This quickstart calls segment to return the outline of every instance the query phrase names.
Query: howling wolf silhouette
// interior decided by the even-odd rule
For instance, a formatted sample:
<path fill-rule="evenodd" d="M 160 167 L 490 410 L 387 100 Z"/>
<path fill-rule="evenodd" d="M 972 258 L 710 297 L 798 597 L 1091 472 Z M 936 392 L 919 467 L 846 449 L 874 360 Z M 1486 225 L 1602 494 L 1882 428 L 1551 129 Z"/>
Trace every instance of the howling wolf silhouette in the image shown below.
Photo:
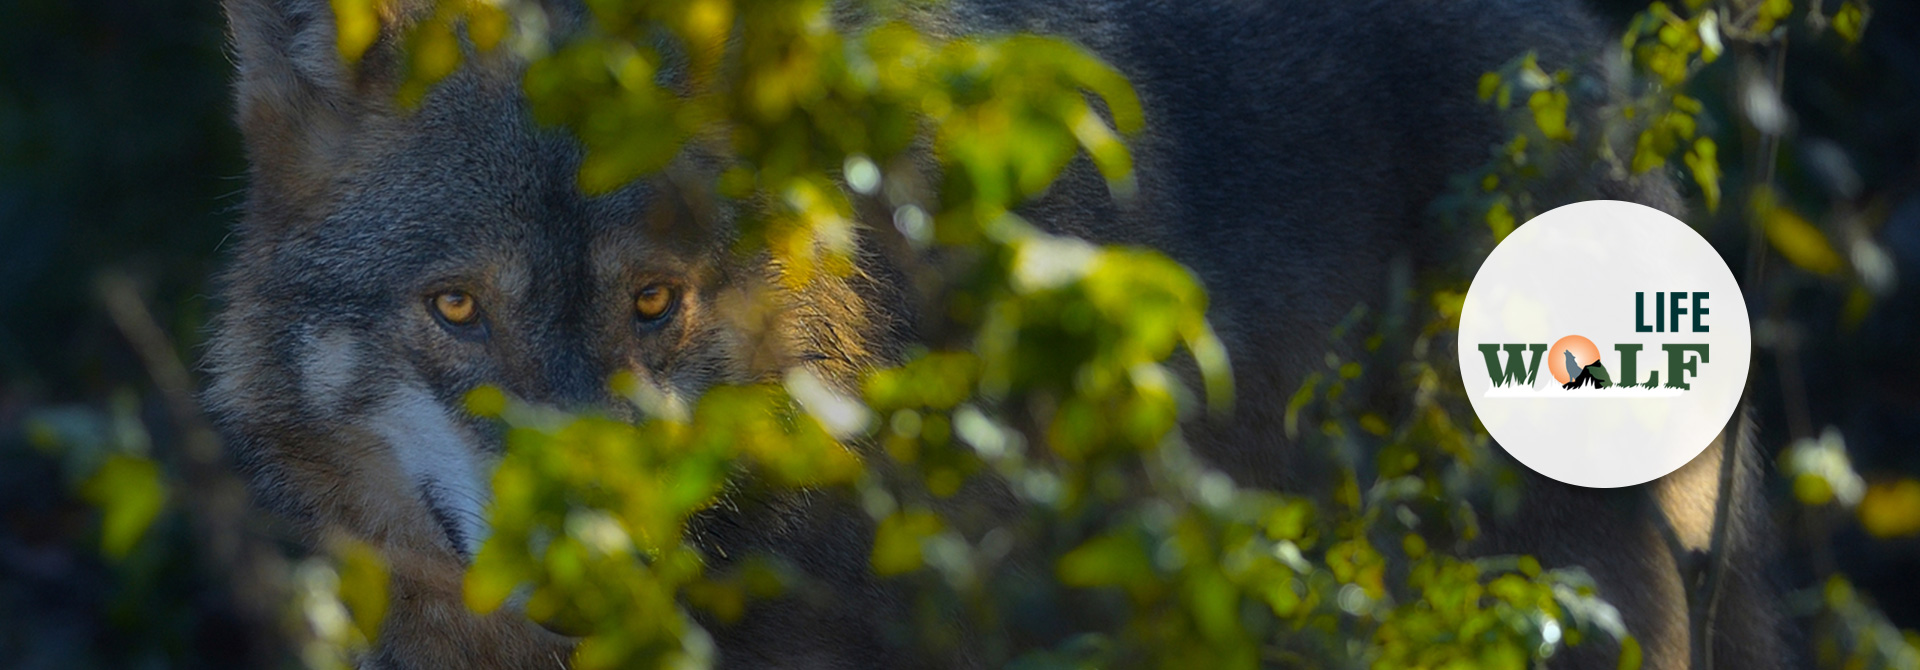
<path fill-rule="evenodd" d="M 1606 388 L 1611 385 L 1610 377 L 1602 364 L 1598 361 L 1583 368 L 1579 365 L 1570 350 L 1563 350 L 1564 364 L 1570 381 L 1563 385 L 1564 389 L 1570 390 L 1586 386 L 1597 388 Z"/>

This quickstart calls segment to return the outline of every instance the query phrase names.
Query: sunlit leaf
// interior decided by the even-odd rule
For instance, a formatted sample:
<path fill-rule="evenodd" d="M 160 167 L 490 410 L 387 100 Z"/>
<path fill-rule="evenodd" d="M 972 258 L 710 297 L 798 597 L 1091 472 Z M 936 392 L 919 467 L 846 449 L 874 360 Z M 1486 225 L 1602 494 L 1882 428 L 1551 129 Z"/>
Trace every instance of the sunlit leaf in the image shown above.
<path fill-rule="evenodd" d="M 1071 586 L 1084 587 L 1119 586 L 1152 582 L 1152 567 L 1141 538 L 1123 531 L 1093 539 L 1061 557 L 1056 572 L 1061 583 Z"/>
<path fill-rule="evenodd" d="M 1292 500 L 1274 508 L 1262 519 L 1263 529 L 1270 538 L 1285 540 L 1296 540 L 1301 538 L 1307 529 L 1313 513 L 1312 505 L 1304 500 Z"/>
<path fill-rule="evenodd" d="M 335 22 L 337 51 L 348 64 L 357 63 L 365 52 L 379 37 L 381 22 L 375 0 L 330 0 Z"/>
<path fill-rule="evenodd" d="M 1536 91 L 1529 97 L 1528 106 L 1533 114 L 1536 125 L 1547 138 L 1568 142 L 1573 137 L 1568 122 L 1569 98 L 1565 92 L 1557 89 Z"/>
<path fill-rule="evenodd" d="M 1709 212 L 1716 212 L 1722 196 L 1720 183 L 1722 176 L 1719 166 L 1716 145 L 1710 138 L 1700 137 L 1695 142 L 1691 151 L 1686 154 L 1684 159 L 1707 202 Z"/>
<path fill-rule="evenodd" d="M 408 77 L 399 94 L 399 102 L 406 107 L 417 107 L 433 85 L 454 72 L 461 62 L 459 39 L 451 19 L 437 17 L 414 28 L 408 35 L 407 50 Z"/>
<path fill-rule="evenodd" d="M 1839 8 L 1831 19 L 1831 24 L 1835 32 L 1850 43 L 1859 43 L 1862 37 L 1869 18 L 1869 14 L 1864 3 L 1857 0 L 1846 0 Z"/>
<path fill-rule="evenodd" d="M 1485 220 L 1496 243 L 1502 240 L 1515 229 L 1515 218 L 1510 210 L 1506 199 L 1502 198 L 1493 203 L 1489 208 L 1485 216 Z"/>
<path fill-rule="evenodd" d="M 1920 532 L 1920 482 L 1910 478 L 1903 478 L 1896 481 L 1869 485 L 1855 510 L 1863 528 L 1876 537 L 1887 538 L 1912 535 Z"/>
<path fill-rule="evenodd" d="M 1636 638 L 1629 636 L 1621 640 L 1619 660 L 1616 666 L 1618 670 L 1639 670 L 1643 664 L 1643 651 Z"/>
<path fill-rule="evenodd" d="M 125 557 L 144 535 L 163 509 L 168 497 L 168 489 L 157 464 L 149 459 L 123 454 L 115 454 L 102 463 L 97 471 L 81 485 L 81 494 L 102 511 L 101 541 L 103 554 L 116 559 Z"/>
<path fill-rule="evenodd" d="M 1817 439 L 1801 438 L 1790 445 L 1781 456 L 1782 472 L 1792 478 L 1795 495 L 1805 505 L 1822 505 L 1838 500 L 1842 505 L 1851 506 L 1860 502 L 1866 488 L 1863 480 L 1854 470 L 1846 450 L 1844 438 L 1836 428 L 1828 427 Z"/>
<path fill-rule="evenodd" d="M 906 510 L 882 520 L 876 531 L 872 555 L 872 565 L 875 573 L 881 576 L 890 576 L 918 570 L 923 566 L 923 541 L 943 530 L 943 524 L 937 516 L 926 510 Z"/>
<path fill-rule="evenodd" d="M 1793 10 L 1793 4 L 1791 0 L 1761 0 L 1758 6 L 1758 11 L 1753 24 L 1753 30 L 1762 34 L 1773 30 L 1778 23 L 1790 16 Z"/>
<path fill-rule="evenodd" d="M 506 36 L 511 27 L 511 19 L 504 9 L 484 0 L 476 0 L 470 4 L 465 17 L 467 32 L 475 47 L 482 52 L 493 50 Z"/>
<path fill-rule="evenodd" d="M 1830 275 L 1839 272 L 1844 266 L 1844 261 L 1834 249 L 1824 233 L 1793 211 L 1783 206 L 1773 206 L 1757 212 L 1761 219 L 1766 236 L 1780 254 L 1795 265 L 1813 273 Z"/>
<path fill-rule="evenodd" d="M 389 577 L 386 562 L 377 551 L 364 543 L 347 541 L 338 553 L 338 598 L 349 610 L 354 624 L 365 639 L 371 642 L 377 639 L 387 612 Z"/>
<path fill-rule="evenodd" d="M 507 563 L 505 555 L 511 549 L 496 542 L 487 542 L 482 548 L 464 575 L 463 586 L 463 600 L 468 608 L 480 613 L 490 613 L 500 608 L 520 584 L 519 577 Z"/>
<path fill-rule="evenodd" d="M 465 401 L 467 410 L 476 416 L 489 417 L 500 417 L 507 407 L 507 398 L 504 392 L 496 386 L 488 385 L 482 385 L 467 394 Z"/>

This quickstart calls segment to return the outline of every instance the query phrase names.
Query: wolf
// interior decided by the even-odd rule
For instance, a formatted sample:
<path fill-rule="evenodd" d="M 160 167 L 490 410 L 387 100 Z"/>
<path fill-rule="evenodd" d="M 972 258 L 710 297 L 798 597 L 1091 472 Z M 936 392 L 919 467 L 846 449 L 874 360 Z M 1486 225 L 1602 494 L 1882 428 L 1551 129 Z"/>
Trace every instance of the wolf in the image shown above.
<path fill-rule="evenodd" d="M 390 564 L 392 606 L 368 668 L 563 668 L 572 642 L 510 610 L 475 615 L 461 599 L 462 572 L 485 537 L 490 468 L 503 451 L 500 428 L 463 410 L 462 397 L 484 384 L 533 402 L 634 418 L 637 410 L 607 389 L 609 376 L 624 372 L 664 397 L 687 402 L 715 385 L 772 380 L 793 367 L 846 387 L 863 371 L 898 361 L 917 336 L 919 304 L 886 254 L 861 253 L 858 272 L 788 287 L 763 257 L 740 257 L 726 232 L 730 211 L 690 195 L 684 179 L 646 178 L 606 196 L 586 197 L 574 183 L 583 151 L 566 133 L 532 121 L 512 57 L 472 56 L 411 111 L 393 102 L 404 69 L 397 36 L 424 11 L 421 1 L 384 2 L 382 36 L 355 67 L 341 61 L 332 6 L 324 0 L 223 0 L 230 27 L 237 119 L 251 162 L 245 208 L 223 272 L 207 355 L 205 403 L 258 501 L 318 541 L 343 535 L 375 546 Z M 1064 37 L 1087 48 L 1130 78 L 1145 110 L 1146 130 L 1133 139 L 1136 194 L 1122 203 L 1084 160 L 1020 213 L 1052 233 L 1158 248 L 1192 269 L 1211 293 L 1209 317 L 1229 351 L 1239 398 L 1231 420 L 1189 427 L 1197 451 L 1246 485 L 1295 488 L 1319 485 L 1280 429 L 1286 399 L 1323 356 L 1327 334 L 1356 303 L 1383 304 L 1397 269 L 1441 263 L 1428 209 L 1452 176 L 1479 165 L 1503 135 L 1498 120 L 1474 95 L 1477 78 L 1526 50 L 1551 67 L 1596 68 L 1602 27 L 1575 1 L 950 0 L 919 18 L 928 30 L 951 37 L 1028 32 Z M 1690 466 L 1653 484 L 1614 490 L 1579 489 L 1527 474 L 1525 509 L 1492 525 L 1480 551 L 1531 553 L 1547 564 L 1585 564 L 1643 646 L 1649 667 L 1683 667 L 1694 652 L 1685 597 L 1712 525 L 1723 446 L 1718 442 Z M 733 551 L 776 550 L 849 595 L 829 607 L 790 603 L 753 609 L 739 625 L 715 631 L 725 667 L 844 668 L 922 666 L 878 633 L 880 620 L 905 617 L 902 601 L 869 575 L 866 517 L 850 502 L 822 496 L 739 514 L 713 536 Z M 1715 654 L 1724 667 L 1769 668 L 1787 663 L 1782 614 L 1766 574 L 1767 534 L 1755 455 L 1745 454 L 1732 487 L 1730 565 L 1716 620 Z M 1677 210 L 1673 186 L 1658 174 L 1628 179 L 1596 172 L 1559 198 L 1612 197 Z M 541 7 L 560 34 L 586 20 L 581 3 L 552 0 Z M 1612 652 L 1590 649 L 1554 661 L 1566 667 L 1613 667 Z M 891 224 L 865 228 L 864 248 L 886 246 Z M 1575 101 L 1587 114 L 1605 102 L 1605 90 Z"/>

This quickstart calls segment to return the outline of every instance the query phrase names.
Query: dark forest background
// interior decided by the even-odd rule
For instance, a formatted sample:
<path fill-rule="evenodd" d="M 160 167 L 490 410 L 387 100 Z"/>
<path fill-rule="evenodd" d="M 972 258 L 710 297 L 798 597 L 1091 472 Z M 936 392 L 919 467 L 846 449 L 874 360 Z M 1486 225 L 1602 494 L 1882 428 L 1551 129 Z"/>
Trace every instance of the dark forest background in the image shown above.
<path fill-rule="evenodd" d="M 225 604 L 223 580 L 201 574 L 181 519 L 164 517 L 158 541 L 141 544 L 125 561 L 107 561 L 97 552 L 98 523 L 70 473 L 111 444 L 144 443 L 159 451 L 173 443 L 169 418 L 146 369 L 100 303 L 102 277 L 129 277 L 184 360 L 194 361 L 210 311 L 208 284 L 241 200 L 245 168 L 231 116 L 222 16 L 212 0 L 12 0 L 0 4 L 0 667 L 221 667 L 240 657 L 245 625 Z M 1788 308 L 1767 318 L 1777 326 L 1761 340 L 1756 375 L 1763 447 L 1770 456 L 1831 426 L 1840 430 L 1855 467 L 1870 483 L 1920 474 L 1920 5 L 1880 0 L 1862 44 L 1850 49 L 1794 48 L 1787 55 L 1785 98 L 1796 124 L 1781 156 L 1779 183 L 1808 202 L 1803 211 L 1824 212 L 1827 200 L 1852 203 L 1893 260 L 1897 283 L 1858 319 L 1846 314 L 1849 293 L 1835 285 L 1778 283 Z M 1875 538 L 1853 524 L 1824 525 L 1815 533 L 1783 502 L 1780 506 L 1792 584 L 1835 569 L 1849 575 L 1902 629 L 1920 628 L 1920 537 Z M 1694 219 L 1730 260 L 1745 257 L 1743 223 Z M 1607 16 L 1622 22 L 1644 4 L 1622 0 L 1596 3 Z M 37 446 L 36 431 L 55 430 L 70 448 L 57 451 Z M 1791 499 L 1786 479 L 1772 476 L 1775 499 Z M 1737 132 L 1727 122 L 1707 134 Z"/>

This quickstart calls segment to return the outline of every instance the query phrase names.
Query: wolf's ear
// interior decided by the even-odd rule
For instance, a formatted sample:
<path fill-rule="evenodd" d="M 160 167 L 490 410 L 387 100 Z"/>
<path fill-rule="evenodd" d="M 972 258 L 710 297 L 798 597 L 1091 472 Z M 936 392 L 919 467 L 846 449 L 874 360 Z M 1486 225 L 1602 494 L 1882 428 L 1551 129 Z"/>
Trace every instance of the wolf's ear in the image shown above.
<path fill-rule="evenodd" d="M 354 161 L 354 146 L 364 143 L 367 128 L 390 110 L 393 51 L 392 28 L 411 1 L 375 0 L 383 20 L 382 35 L 357 65 L 350 66 L 339 52 L 335 16 L 330 0 L 222 0 L 230 23 L 230 39 L 236 67 L 236 118 L 245 139 L 253 169 L 253 189 L 283 207 L 303 209 L 315 202 Z"/>

